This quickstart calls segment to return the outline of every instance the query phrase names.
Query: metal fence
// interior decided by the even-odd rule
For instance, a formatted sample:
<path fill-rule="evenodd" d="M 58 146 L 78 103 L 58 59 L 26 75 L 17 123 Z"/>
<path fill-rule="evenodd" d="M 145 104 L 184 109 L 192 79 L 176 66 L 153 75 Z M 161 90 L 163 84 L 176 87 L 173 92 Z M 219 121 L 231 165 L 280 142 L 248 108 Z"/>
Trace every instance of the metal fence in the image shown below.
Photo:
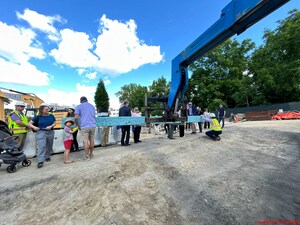
<path fill-rule="evenodd" d="M 275 110 L 279 111 L 279 109 L 281 109 L 285 112 L 290 111 L 300 111 L 300 102 L 292 102 L 288 103 L 285 103 L 268 105 L 254 106 L 246 107 L 234 108 L 230 108 L 226 109 L 226 117 L 229 117 L 233 112 L 233 114 L 251 112 L 256 111 Z"/>

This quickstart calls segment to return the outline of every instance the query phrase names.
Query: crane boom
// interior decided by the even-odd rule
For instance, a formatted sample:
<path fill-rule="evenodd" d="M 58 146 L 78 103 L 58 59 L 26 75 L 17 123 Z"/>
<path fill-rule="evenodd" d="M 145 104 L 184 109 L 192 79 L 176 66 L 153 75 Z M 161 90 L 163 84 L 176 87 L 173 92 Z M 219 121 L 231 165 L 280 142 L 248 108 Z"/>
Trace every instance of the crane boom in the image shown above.
<path fill-rule="evenodd" d="M 197 59 L 202 56 L 207 52 L 234 35 L 242 33 L 248 28 L 263 18 L 289 1 L 290 0 L 232 0 L 221 12 L 221 18 L 201 35 L 191 44 L 172 60 L 172 74 L 170 91 L 169 93 L 167 106 L 170 108 L 174 105 L 176 98 L 181 98 L 185 93 L 188 83 L 187 67 Z"/>

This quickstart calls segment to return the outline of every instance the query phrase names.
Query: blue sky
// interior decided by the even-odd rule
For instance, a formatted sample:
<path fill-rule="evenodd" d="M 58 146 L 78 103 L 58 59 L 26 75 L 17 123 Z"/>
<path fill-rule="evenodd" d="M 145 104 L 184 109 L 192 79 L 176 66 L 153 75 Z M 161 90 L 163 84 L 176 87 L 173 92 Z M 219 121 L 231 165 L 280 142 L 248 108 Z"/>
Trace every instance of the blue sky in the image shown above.
<path fill-rule="evenodd" d="M 150 1 L 140 0 L 92 0 L 88 1 L 76 0 L 50 0 L 46 1 L 22 0 L 0 0 L 0 87 L 26 92 L 34 93 L 48 103 L 57 103 L 65 105 L 78 104 L 80 96 L 86 95 L 92 104 L 93 98 L 99 79 L 103 79 L 110 97 L 110 106 L 118 109 L 119 103 L 115 94 L 124 84 L 135 83 L 147 86 L 151 85 L 152 81 L 162 76 L 169 80 L 171 79 L 171 60 L 215 22 L 219 19 L 221 10 L 231 1 L 227 0 L 222 1 L 218 0 L 202 1 L 197 0 L 183 1 L 176 0 L 170 1 L 154 0 Z M 249 37 L 259 45 L 262 44 L 262 36 L 265 28 L 273 29 L 277 26 L 276 21 L 283 19 L 288 15 L 288 11 L 295 8 L 299 9 L 300 4 L 299 0 L 292 0 L 250 28 L 242 34 L 236 37 L 240 41 Z"/>

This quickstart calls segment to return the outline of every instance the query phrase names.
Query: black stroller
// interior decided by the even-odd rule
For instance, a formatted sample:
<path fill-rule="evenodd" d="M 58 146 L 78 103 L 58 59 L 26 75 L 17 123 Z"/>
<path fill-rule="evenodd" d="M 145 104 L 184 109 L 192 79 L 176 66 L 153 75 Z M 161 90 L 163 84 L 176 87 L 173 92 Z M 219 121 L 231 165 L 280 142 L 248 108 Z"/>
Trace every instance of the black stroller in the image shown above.
<path fill-rule="evenodd" d="M 10 132 L 6 123 L 0 120 L 0 166 L 1 168 L 1 164 L 10 164 L 7 168 L 7 172 L 11 173 L 16 172 L 16 165 L 21 162 L 23 167 L 27 167 L 31 165 L 31 161 L 27 159 L 25 154 L 18 147 L 17 148 L 18 144 L 15 140 L 19 137 L 17 136 L 13 136 Z"/>

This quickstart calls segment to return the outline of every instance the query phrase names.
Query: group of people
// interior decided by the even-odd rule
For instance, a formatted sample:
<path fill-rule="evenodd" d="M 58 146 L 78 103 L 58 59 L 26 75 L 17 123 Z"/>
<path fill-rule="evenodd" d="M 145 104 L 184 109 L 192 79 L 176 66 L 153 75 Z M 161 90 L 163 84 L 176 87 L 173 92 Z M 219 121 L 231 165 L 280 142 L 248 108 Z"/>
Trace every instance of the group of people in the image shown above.
<path fill-rule="evenodd" d="M 226 113 L 225 109 L 221 103 L 218 110 L 218 116 L 215 115 L 215 113 L 210 113 L 207 107 L 203 113 L 200 107 L 196 108 L 197 107 L 191 103 L 193 102 L 189 102 L 186 108 L 186 115 L 189 116 L 194 116 L 198 115 L 202 116 L 202 117 L 205 122 L 204 123 L 204 129 L 208 128 L 208 130 L 211 126 L 211 131 L 207 131 L 205 134 L 214 140 L 221 140 L 220 136 L 219 136 L 222 132 L 222 130 L 224 127 Z M 187 123 L 186 125 L 187 127 L 190 126 L 192 130 L 192 134 L 196 134 L 196 128 L 195 123 Z M 200 133 L 202 133 L 202 122 L 198 122 L 199 130 Z M 180 112 L 177 114 L 181 114 L 182 108 L 179 108 Z M 221 121 L 222 123 L 222 128 L 220 125 Z"/>
<path fill-rule="evenodd" d="M 141 113 L 137 107 L 134 108 L 133 112 L 131 112 L 131 108 L 130 110 L 128 99 L 123 102 L 123 106 L 119 109 L 119 116 L 123 117 L 127 117 L 131 116 L 136 117 L 140 117 L 141 115 Z M 124 146 L 128 146 L 130 145 L 129 141 L 130 137 L 130 125 L 123 125 L 125 126 L 121 126 L 122 135 L 121 136 L 121 145 Z M 136 125 L 134 126 L 133 127 L 134 139 L 134 143 L 138 143 L 141 142 L 140 137 L 141 127 L 140 125 Z"/>
<path fill-rule="evenodd" d="M 54 135 L 54 128 L 56 124 L 56 119 L 50 111 L 49 105 L 45 103 L 41 104 L 36 115 L 29 122 L 23 111 L 25 107 L 25 103 L 21 102 L 17 102 L 15 105 L 15 110 L 11 112 L 8 118 L 8 126 L 13 135 L 17 135 L 18 146 L 21 150 L 23 148 L 27 132 L 31 130 L 36 133 L 37 151 L 37 167 L 42 168 L 45 162 L 51 162 L 51 155 L 53 147 Z M 85 155 L 84 156 L 84 160 L 89 160 L 94 157 L 93 153 L 94 147 L 94 137 L 96 125 L 95 112 L 96 111 L 94 106 L 88 102 L 87 98 L 83 96 L 80 99 L 80 104 L 75 108 L 69 107 L 67 117 L 69 117 L 64 123 L 64 145 L 65 149 L 64 158 L 64 162 L 66 165 L 75 161 L 70 160 L 70 150 L 79 151 L 77 136 L 78 130 L 80 130 L 83 142 Z M 80 118 L 80 124 L 79 121 L 79 116 Z"/>
<path fill-rule="evenodd" d="M 37 153 L 37 167 L 39 168 L 43 167 L 45 161 L 50 163 L 54 137 L 54 128 L 56 125 L 56 119 L 50 111 L 49 105 L 45 103 L 42 103 L 39 108 L 37 115 L 34 116 L 30 122 L 24 114 L 25 103 L 21 102 L 17 102 L 15 105 L 15 110 L 9 114 L 8 125 L 11 132 L 19 137 L 17 140 L 19 148 L 23 148 L 27 132 L 31 130 L 36 133 L 36 140 L 38 148 Z M 64 123 L 64 145 L 65 149 L 64 156 L 64 162 L 66 165 L 75 161 L 70 160 L 70 150 L 79 151 L 79 148 L 77 138 L 78 130 L 80 130 L 84 148 L 84 157 L 83 159 L 88 161 L 94 157 L 94 139 L 96 124 L 96 110 L 94 106 L 88 102 L 87 98 L 83 96 L 80 99 L 80 103 L 76 108 L 70 107 L 68 110 L 67 119 Z M 190 101 L 186 110 L 187 116 L 197 115 L 201 115 L 205 122 L 206 123 L 211 125 L 211 131 L 206 132 L 206 135 L 215 140 L 220 140 L 220 135 L 224 126 L 224 120 L 226 112 L 223 106 L 221 104 L 218 113 L 218 120 L 214 113 L 209 113 L 208 108 L 203 114 L 200 108 L 197 109 Z M 142 115 L 138 108 L 134 108 L 133 113 L 129 107 L 129 103 L 126 99 L 119 111 L 119 116 L 131 116 L 138 117 Z M 121 146 L 129 146 L 130 132 L 130 125 L 121 126 L 122 133 L 121 138 Z M 133 125 L 134 143 L 138 143 L 141 142 L 140 138 L 141 126 Z M 191 123 L 192 134 L 196 134 L 196 128 L 195 123 Z M 202 133 L 202 123 L 199 123 L 199 129 Z M 178 113 L 181 117 L 182 111 L 182 106 Z M 222 127 L 219 125 L 222 120 Z M 107 147 L 107 142 L 103 144 Z M 206 128 L 205 123 L 203 128 Z"/>

